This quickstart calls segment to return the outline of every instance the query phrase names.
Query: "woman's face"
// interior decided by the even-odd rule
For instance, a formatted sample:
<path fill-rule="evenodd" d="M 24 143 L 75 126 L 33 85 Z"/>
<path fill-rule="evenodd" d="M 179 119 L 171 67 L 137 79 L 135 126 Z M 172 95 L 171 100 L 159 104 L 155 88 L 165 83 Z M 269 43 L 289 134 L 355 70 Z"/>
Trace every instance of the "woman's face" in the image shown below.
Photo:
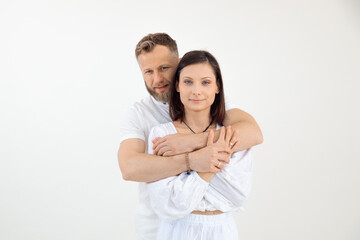
<path fill-rule="evenodd" d="M 180 94 L 180 98 L 186 110 L 198 111 L 209 110 L 215 99 L 215 95 L 219 92 L 216 81 L 216 77 L 214 73 L 213 69 L 209 63 L 199 63 L 197 64 L 189 65 L 183 68 L 180 73 L 178 87 L 177 85 L 177 90 Z"/>

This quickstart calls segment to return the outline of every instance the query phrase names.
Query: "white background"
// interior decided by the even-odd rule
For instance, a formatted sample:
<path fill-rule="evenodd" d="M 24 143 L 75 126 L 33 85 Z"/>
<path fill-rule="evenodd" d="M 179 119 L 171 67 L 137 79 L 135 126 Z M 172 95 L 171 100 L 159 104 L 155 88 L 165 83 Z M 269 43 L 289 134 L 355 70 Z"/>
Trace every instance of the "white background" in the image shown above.
<path fill-rule="evenodd" d="M 133 216 L 137 203 L 137 184 L 122 180 L 116 156 L 119 145 L 119 120 L 125 107 L 147 95 L 134 55 L 135 44 L 147 33 L 167 32 L 177 41 L 181 55 L 193 49 L 204 49 L 213 53 L 221 65 L 227 94 L 242 109 L 252 114 L 261 126 L 266 141 L 254 149 L 256 163 L 252 194 L 245 207 L 247 212 L 234 213 L 241 239 L 262 240 L 308 239 L 347 240 L 360 240 L 360 154 L 359 139 L 360 21 L 360 4 L 357 0 L 235 1 L 156 1 L 38 1 L 0 1 L 0 239 L 12 240 L 33 239 L 133 239 Z"/>

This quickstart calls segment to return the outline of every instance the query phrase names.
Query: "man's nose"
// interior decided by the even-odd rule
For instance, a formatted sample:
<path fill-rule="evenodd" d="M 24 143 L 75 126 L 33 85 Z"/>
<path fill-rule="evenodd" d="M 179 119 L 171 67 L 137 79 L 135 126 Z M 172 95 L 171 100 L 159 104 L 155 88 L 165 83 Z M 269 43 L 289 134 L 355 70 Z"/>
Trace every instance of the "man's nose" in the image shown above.
<path fill-rule="evenodd" d="M 154 82 L 155 84 L 160 83 L 163 79 L 162 74 L 158 72 L 154 72 Z"/>

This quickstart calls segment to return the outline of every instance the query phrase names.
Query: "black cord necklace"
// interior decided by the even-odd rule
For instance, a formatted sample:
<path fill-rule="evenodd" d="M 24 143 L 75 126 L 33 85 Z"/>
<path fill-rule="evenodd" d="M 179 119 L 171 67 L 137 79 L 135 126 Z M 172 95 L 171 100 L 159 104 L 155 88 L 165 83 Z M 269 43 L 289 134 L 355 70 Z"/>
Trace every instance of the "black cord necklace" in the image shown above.
<path fill-rule="evenodd" d="M 208 129 L 211 125 L 213 122 L 213 118 L 210 123 L 205 129 L 205 130 L 201 131 L 204 132 L 207 130 L 208 130 Z M 183 121 L 186 126 L 190 129 L 192 133 L 196 134 L 188 125 L 185 121 Z"/>

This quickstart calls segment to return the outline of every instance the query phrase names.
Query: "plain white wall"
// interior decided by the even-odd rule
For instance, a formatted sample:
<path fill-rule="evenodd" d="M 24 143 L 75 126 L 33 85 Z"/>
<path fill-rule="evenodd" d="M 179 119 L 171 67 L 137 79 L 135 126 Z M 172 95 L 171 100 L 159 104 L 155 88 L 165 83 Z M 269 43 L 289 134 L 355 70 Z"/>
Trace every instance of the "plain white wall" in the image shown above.
<path fill-rule="evenodd" d="M 210 51 L 216 56 L 222 68 L 226 91 L 234 103 L 254 116 L 263 130 L 265 142 L 254 149 L 256 163 L 252 194 L 245 207 L 247 211 L 234 214 L 238 225 L 241 239 L 261 240 L 310 239 L 360 239 L 360 164 L 359 135 L 360 25 L 360 4 L 357 0 L 266 1 L 189 1 L 38 1 L 0 1 L 0 239 L 133 239 L 133 216 L 137 203 L 137 184 L 123 181 L 118 167 L 116 155 L 119 144 L 119 120 L 125 107 L 147 95 L 134 55 L 134 46 L 146 33 L 167 32 L 177 41 L 181 55 L 190 50 L 203 49 Z"/>

